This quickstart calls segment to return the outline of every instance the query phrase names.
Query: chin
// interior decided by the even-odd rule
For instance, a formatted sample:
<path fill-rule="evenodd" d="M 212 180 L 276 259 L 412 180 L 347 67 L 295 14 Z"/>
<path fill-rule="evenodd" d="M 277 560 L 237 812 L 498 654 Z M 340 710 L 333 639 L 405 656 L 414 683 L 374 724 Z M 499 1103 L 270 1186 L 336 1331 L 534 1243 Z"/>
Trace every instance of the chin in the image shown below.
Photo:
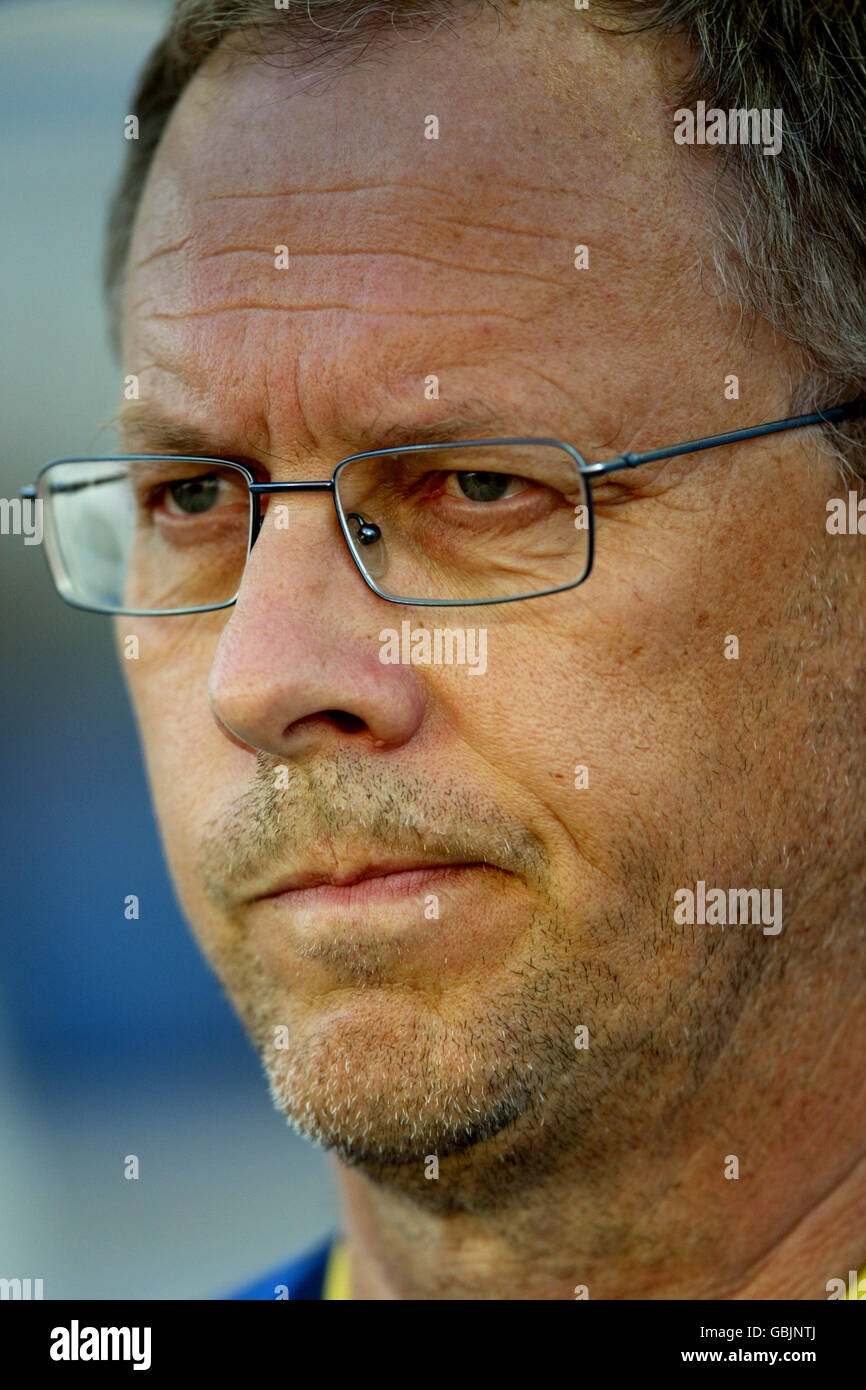
<path fill-rule="evenodd" d="M 439 1037 L 415 1017 L 400 1035 L 392 1025 L 386 1036 L 378 1035 L 370 1019 L 361 1012 L 361 1019 L 294 1042 L 286 1051 L 270 1045 L 259 1051 L 273 1103 L 296 1131 L 348 1164 L 381 1176 L 401 1174 L 414 1185 L 437 1186 L 423 1175 L 431 1157 L 442 1160 L 472 1153 L 512 1125 L 534 1105 L 531 1068 L 508 1069 L 496 1054 L 486 1064 L 477 1042 L 469 1049 L 440 1023 Z"/>

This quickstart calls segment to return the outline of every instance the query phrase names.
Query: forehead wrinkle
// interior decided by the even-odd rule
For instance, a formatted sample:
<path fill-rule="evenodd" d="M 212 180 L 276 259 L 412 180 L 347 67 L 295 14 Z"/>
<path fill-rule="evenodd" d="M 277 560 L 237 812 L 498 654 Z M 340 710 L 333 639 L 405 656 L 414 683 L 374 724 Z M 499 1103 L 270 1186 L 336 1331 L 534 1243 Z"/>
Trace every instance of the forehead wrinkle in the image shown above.
<path fill-rule="evenodd" d="M 492 220 L 488 197 L 482 219 L 456 211 L 430 209 L 413 198 L 409 209 L 390 203 L 378 210 L 375 219 L 376 240 L 366 245 L 356 239 L 370 228 L 370 215 L 353 207 L 346 216 L 337 216 L 332 209 L 324 219 L 315 216 L 313 234 L 304 226 L 308 216 L 297 204 L 307 195 L 301 192 L 291 204 L 291 227 L 272 228 L 258 238 L 244 213 L 245 194 L 233 195 L 239 216 L 200 219 L 195 232 L 167 244 L 136 249 L 132 264 L 136 274 L 167 256 L 180 256 L 180 275 L 192 276 L 196 266 L 234 256 L 252 256 L 251 268 L 277 286 L 286 278 L 275 279 L 271 263 L 274 244 L 287 244 L 291 264 L 336 257 L 344 280 L 353 269 L 350 257 L 414 262 L 430 266 L 437 275 L 442 269 L 480 276 L 502 274 L 562 285 L 570 274 L 570 207 L 568 214 L 539 225 L 539 208 L 535 208 L 523 227 L 515 224 L 513 185 L 508 191 L 508 222 Z M 188 220 L 211 200 L 205 198 L 188 201 Z M 527 247 L 536 251 L 528 264 Z M 233 266 L 227 273 L 235 277 L 238 269 Z M 142 240 L 147 241 L 148 233 L 142 228 Z M 442 228 L 452 233 L 443 239 Z M 553 273 L 544 274 L 546 264 Z"/>
<path fill-rule="evenodd" d="M 516 278 L 528 279 L 561 287 L 563 278 L 538 274 L 523 267 L 516 269 L 502 267 L 490 268 L 469 267 L 464 264 L 427 254 L 406 251 L 402 248 L 380 248 L 348 247 L 341 253 L 344 259 L 353 256 L 361 256 L 369 260 L 390 257 L 397 259 L 416 261 L 433 266 L 439 269 L 458 270 L 464 273 L 484 275 L 512 275 Z M 198 262 L 217 259 L 232 255 L 254 254 L 259 261 L 262 254 L 261 246 L 228 247 L 200 254 Z M 293 243 L 291 254 L 293 258 L 313 258 L 321 256 L 332 256 L 332 252 L 296 248 Z"/>
<path fill-rule="evenodd" d="M 570 239 L 561 234 L 540 238 L 530 234 L 506 232 L 512 243 L 500 255 L 487 230 L 471 229 L 461 238 L 460 257 L 420 248 L 418 237 L 412 250 L 405 245 L 361 247 L 344 242 L 337 248 L 308 247 L 298 238 L 291 239 L 289 255 L 296 273 L 284 276 L 270 268 L 271 250 L 263 245 L 220 246 L 191 257 L 182 249 L 178 271 L 165 274 L 164 256 L 159 271 L 154 271 L 152 252 L 150 273 L 142 274 L 142 264 L 136 263 L 129 312 L 155 318 L 182 318 L 235 310 L 305 313 L 331 310 L 385 315 L 420 314 L 427 316 L 482 313 L 525 324 L 538 314 L 538 286 L 564 297 L 575 293 L 570 262 Z M 525 236 L 529 234 L 537 253 L 530 260 L 525 253 Z M 597 248 L 601 256 L 615 258 L 610 245 Z M 336 283 L 344 293 L 332 294 Z M 323 289 L 331 294 L 317 300 Z"/>
<path fill-rule="evenodd" d="M 231 192 L 202 194 L 199 199 L 200 203 L 234 201 L 240 198 L 249 200 L 272 199 L 294 200 L 300 197 L 339 193 L 354 193 L 388 191 L 399 189 L 409 193 L 424 192 L 440 196 L 450 204 L 460 199 L 460 193 L 434 184 L 426 184 L 413 177 L 410 181 L 379 179 L 351 184 L 320 185 L 301 188 L 294 186 L 290 188 L 270 191 L 250 190 L 243 193 Z M 492 177 L 488 181 L 488 188 L 500 187 L 504 189 L 515 188 L 527 194 L 561 194 L 570 196 L 581 191 L 577 186 L 571 187 L 559 180 L 538 185 Z M 463 200 L 468 211 L 474 204 L 474 200 Z"/>
<path fill-rule="evenodd" d="M 480 289 L 478 300 L 480 307 L 474 309 L 468 306 L 436 308 L 427 303 L 400 306 L 396 308 L 387 308 L 388 296 L 380 303 L 363 303 L 335 300 L 309 305 L 282 302 L 270 303 L 252 300 L 235 300 L 214 304 L 207 303 L 199 308 L 181 307 L 175 310 L 154 308 L 152 299 L 142 302 L 150 305 L 144 317 L 152 321 L 185 321 L 242 311 L 302 315 L 319 314 L 331 311 L 382 318 L 423 317 L 431 319 L 440 318 L 487 318 L 492 322 L 498 319 L 524 324 L 536 322 L 538 313 L 538 305 L 527 304 L 527 313 L 513 313 L 501 307 L 490 308 Z M 558 280 L 514 272 L 514 277 L 518 280 L 550 285 L 565 290 Z M 489 276 L 502 277 L 509 272 L 488 272 Z M 170 302 L 173 296 L 163 296 Z"/>
<path fill-rule="evenodd" d="M 391 200 L 378 215 L 384 222 L 389 214 L 402 227 L 413 224 L 419 227 L 454 227 L 463 231 L 497 232 L 504 236 L 527 236 L 533 240 L 568 240 L 561 231 L 550 231 L 536 221 L 526 227 L 511 227 L 504 222 L 484 221 L 460 211 L 457 215 L 426 210 L 423 218 L 417 213 L 416 199 L 408 212 L 398 207 Z M 306 196 L 318 197 L 332 190 L 312 189 L 298 189 L 275 193 L 225 193 L 200 197 L 195 201 L 203 208 L 207 203 L 224 202 L 241 203 L 258 202 L 262 199 L 290 203 L 294 211 Z M 538 191 L 567 200 L 578 196 L 578 189 L 524 190 L 525 195 L 534 197 Z M 184 250 L 191 238 L 184 238 L 177 246 L 167 247 L 167 250 Z M 515 196 L 502 206 L 512 210 L 520 200 Z M 444 201 L 452 207 L 456 200 L 449 196 Z M 351 192 L 373 192 L 373 189 L 359 189 Z M 261 252 L 261 245 L 246 248 Z M 221 213 L 220 226 L 225 225 L 225 215 Z"/>

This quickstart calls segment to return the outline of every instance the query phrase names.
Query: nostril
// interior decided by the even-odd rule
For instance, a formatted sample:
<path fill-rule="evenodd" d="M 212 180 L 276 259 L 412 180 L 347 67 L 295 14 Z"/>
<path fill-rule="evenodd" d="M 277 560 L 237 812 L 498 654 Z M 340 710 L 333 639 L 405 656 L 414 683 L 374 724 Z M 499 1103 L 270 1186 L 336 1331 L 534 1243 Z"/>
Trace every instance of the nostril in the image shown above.
<path fill-rule="evenodd" d="M 323 715 L 331 720 L 342 732 L 353 733 L 358 732 L 366 727 L 364 720 L 346 711 L 335 709 L 323 711 Z"/>

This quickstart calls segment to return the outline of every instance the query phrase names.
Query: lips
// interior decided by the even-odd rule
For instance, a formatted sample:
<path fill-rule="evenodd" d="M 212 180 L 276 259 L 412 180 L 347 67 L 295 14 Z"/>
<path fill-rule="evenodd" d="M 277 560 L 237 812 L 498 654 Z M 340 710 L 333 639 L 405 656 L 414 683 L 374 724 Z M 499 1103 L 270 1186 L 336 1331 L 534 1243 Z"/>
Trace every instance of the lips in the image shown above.
<path fill-rule="evenodd" d="M 403 861 L 383 861 L 334 872 L 312 870 L 296 872 L 257 897 L 261 901 L 291 893 L 325 888 L 346 889 L 373 879 L 382 881 L 382 887 L 386 886 L 389 879 L 395 880 L 392 886 L 409 888 L 413 885 L 450 871 L 472 868 L 489 868 L 494 867 L 485 862 L 442 861 L 438 862 L 414 859 Z"/>

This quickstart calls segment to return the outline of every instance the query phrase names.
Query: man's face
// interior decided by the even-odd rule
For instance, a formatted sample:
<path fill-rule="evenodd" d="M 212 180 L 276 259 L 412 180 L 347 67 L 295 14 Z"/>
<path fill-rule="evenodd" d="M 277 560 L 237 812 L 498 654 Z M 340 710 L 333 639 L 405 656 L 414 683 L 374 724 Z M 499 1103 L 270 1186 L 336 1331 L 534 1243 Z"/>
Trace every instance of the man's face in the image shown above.
<path fill-rule="evenodd" d="M 822 527 L 832 468 L 792 435 L 648 466 L 595 488 L 597 561 L 586 584 L 556 596 L 484 608 L 430 609 L 391 606 L 362 584 L 325 493 L 287 494 L 288 528 L 264 524 L 234 608 L 201 616 L 119 620 L 118 632 L 140 634 L 140 661 L 126 663 L 168 857 L 185 912 L 262 1056 L 276 1101 L 305 1133 L 420 1187 L 428 1153 L 467 1174 L 519 1153 L 524 1175 L 570 1159 L 587 1175 L 635 1147 L 673 1142 L 701 1079 L 769 987 L 792 930 L 675 926 L 674 893 L 683 886 L 778 887 L 795 913 L 806 853 L 848 766 L 846 694 L 833 700 L 845 621 L 826 612 L 836 561 Z M 602 38 L 573 13 L 538 10 L 510 26 L 486 15 L 339 72 L 291 74 L 277 61 L 230 66 L 217 54 L 187 88 L 158 152 L 133 239 L 127 298 L 125 364 L 150 415 L 209 433 L 215 453 L 251 458 L 264 480 L 327 479 L 338 461 L 395 428 L 465 418 L 465 436 L 542 435 L 571 442 L 590 460 L 780 417 L 788 378 L 765 331 L 743 347 L 735 320 L 709 292 L 710 220 L 686 180 L 650 47 Z M 408 619 L 413 627 L 486 628 L 488 668 L 381 663 L 379 633 Z M 133 426 L 127 448 L 162 453 L 158 435 Z M 739 400 L 726 398 L 726 375 L 739 376 Z M 589 247 L 588 267 L 575 267 L 575 246 Z"/>

